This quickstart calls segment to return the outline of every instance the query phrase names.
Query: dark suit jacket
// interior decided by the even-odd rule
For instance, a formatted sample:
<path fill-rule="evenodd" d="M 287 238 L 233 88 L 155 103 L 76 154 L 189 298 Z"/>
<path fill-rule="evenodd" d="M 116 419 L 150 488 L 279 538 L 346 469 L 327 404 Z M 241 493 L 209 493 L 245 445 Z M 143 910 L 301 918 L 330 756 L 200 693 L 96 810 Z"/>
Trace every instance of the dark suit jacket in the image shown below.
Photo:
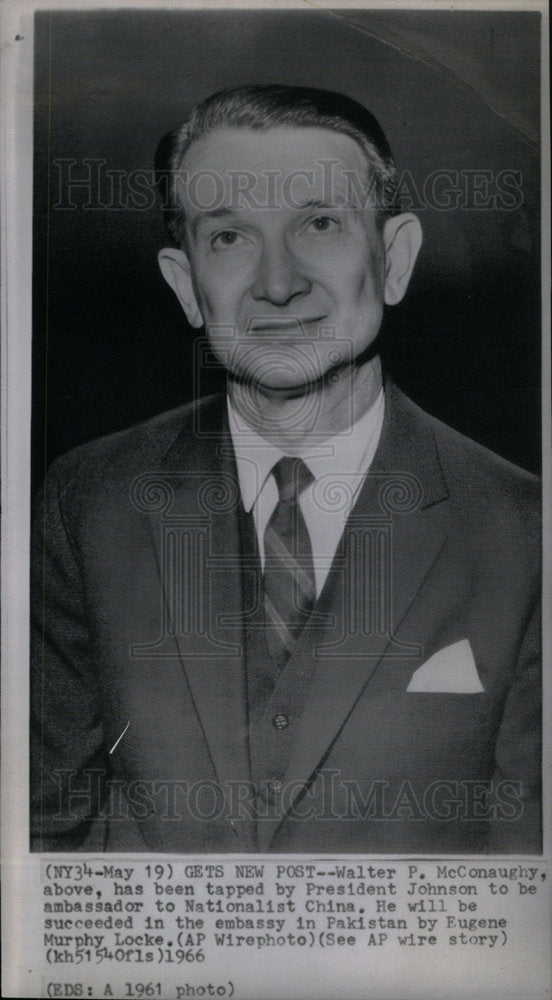
<path fill-rule="evenodd" d="M 47 850 L 230 851 L 427 853 L 540 852 L 539 783 L 539 515 L 537 482 L 530 476 L 428 416 L 389 383 L 382 439 L 310 624 L 305 629 L 276 706 L 280 712 L 286 692 L 295 711 L 282 738 L 287 741 L 284 797 L 261 807 L 252 798 L 243 638 L 254 567 L 241 568 L 239 491 L 222 397 L 212 397 L 80 448 L 56 461 L 47 478 L 44 509 L 37 512 L 33 564 L 33 848 Z M 421 664 L 451 647 L 473 654 L 477 684 L 466 691 L 438 678 L 428 690 L 407 690 Z M 270 702 L 265 716 L 268 728 L 276 707 Z M 297 683 L 305 686 L 298 710 Z"/>

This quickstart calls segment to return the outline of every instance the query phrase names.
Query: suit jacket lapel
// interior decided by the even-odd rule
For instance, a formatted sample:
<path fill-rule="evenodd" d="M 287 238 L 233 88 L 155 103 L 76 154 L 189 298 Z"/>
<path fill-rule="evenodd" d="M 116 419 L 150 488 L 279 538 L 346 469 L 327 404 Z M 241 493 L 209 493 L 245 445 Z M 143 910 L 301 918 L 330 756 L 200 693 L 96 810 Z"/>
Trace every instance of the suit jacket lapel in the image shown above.
<path fill-rule="evenodd" d="M 195 427 L 195 440 L 190 441 L 190 433 L 182 433 L 169 450 L 161 466 L 161 474 L 169 499 L 161 515 L 157 512 L 150 515 L 152 534 L 156 548 L 173 637 L 202 727 L 218 783 L 227 801 L 225 810 L 246 849 L 252 846 L 253 828 L 248 818 L 230 815 L 240 784 L 250 783 L 247 732 L 247 708 L 242 625 L 242 577 L 240 559 L 239 513 L 241 498 L 225 413 L 220 400 L 214 400 L 202 408 L 202 427 Z"/>
<path fill-rule="evenodd" d="M 316 664 L 284 786 L 293 791 L 287 798 L 290 806 L 297 800 L 344 723 L 358 697 L 385 656 L 419 657 L 423 650 L 401 643 L 396 634 L 401 621 L 428 574 L 446 540 L 446 535 L 433 515 L 433 506 L 449 497 L 433 435 L 417 409 L 392 384 L 386 388 L 386 415 L 379 448 L 344 533 L 344 558 L 335 560 L 317 606 L 317 611 L 333 615 L 338 623 L 351 614 L 350 604 L 367 595 L 371 587 L 372 600 L 363 620 L 357 613 L 344 627 L 337 643 L 328 628 L 321 638 L 315 629 L 307 627 L 296 656 L 310 655 L 314 643 L 316 650 Z M 282 818 L 262 824 L 261 849 L 267 848 Z M 361 558 L 363 536 L 372 558 Z M 381 556 L 379 561 L 373 557 L 378 550 Z"/>

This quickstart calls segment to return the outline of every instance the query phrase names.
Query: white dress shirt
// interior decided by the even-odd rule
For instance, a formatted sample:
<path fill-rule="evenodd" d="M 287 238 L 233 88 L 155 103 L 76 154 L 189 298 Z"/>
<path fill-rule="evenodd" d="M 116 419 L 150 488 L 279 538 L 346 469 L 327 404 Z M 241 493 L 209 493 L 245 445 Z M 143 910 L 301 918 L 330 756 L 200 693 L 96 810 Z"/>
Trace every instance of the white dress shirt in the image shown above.
<path fill-rule="evenodd" d="M 302 458 L 314 477 L 312 482 L 300 495 L 299 502 L 311 540 L 317 595 L 321 592 L 350 512 L 356 500 L 363 478 L 370 468 L 380 438 L 384 414 L 384 394 L 382 388 L 377 398 L 368 411 L 350 428 L 320 443 L 306 445 L 294 452 Z M 286 453 L 263 438 L 239 415 L 228 397 L 228 414 L 244 510 L 253 514 L 263 570 L 264 566 L 264 534 L 266 526 L 278 501 L 278 489 L 271 469 Z"/>

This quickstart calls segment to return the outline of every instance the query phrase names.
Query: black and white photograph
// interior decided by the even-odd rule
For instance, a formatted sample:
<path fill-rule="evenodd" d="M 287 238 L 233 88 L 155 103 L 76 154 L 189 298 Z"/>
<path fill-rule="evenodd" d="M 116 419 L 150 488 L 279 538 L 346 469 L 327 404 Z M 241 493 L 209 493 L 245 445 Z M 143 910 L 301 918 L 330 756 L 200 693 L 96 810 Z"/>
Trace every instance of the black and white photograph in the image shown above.
<path fill-rule="evenodd" d="M 548 188 L 542 189 L 547 102 L 544 4 L 215 5 L 95 3 L 81 5 L 31 3 L 16 34 L 13 4 L 4 27 L 9 87 L 5 100 L 4 367 L 4 580 L 17 557 L 17 583 L 7 583 L 4 742 L 14 733 L 16 751 L 8 751 L 3 813 L 10 809 L 6 780 L 17 773 L 17 792 L 8 824 L 9 857 L 29 864 L 25 892 L 44 957 L 34 960 L 44 996 L 194 996 L 362 998 L 372 994 L 364 963 L 384 961 L 374 980 L 382 998 L 479 996 L 531 1000 L 546 996 L 549 790 L 543 783 L 543 675 L 548 700 L 550 636 L 542 631 L 542 598 L 549 599 Z M 13 98 L 22 79 L 28 88 L 22 124 Z M 406 964 L 416 952 L 422 978 L 411 983 Z"/>

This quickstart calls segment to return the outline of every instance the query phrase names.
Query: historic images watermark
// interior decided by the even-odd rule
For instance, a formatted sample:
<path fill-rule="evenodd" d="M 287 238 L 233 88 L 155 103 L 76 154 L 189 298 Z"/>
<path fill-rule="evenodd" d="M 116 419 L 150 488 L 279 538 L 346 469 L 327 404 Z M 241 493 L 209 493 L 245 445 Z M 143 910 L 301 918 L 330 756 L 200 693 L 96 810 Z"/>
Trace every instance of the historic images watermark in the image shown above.
<path fill-rule="evenodd" d="M 324 768 L 317 774 L 316 785 L 298 781 L 280 782 L 264 781 L 257 785 L 245 780 L 230 780 L 223 784 L 207 779 L 196 781 L 165 779 L 128 781 L 107 777 L 105 769 L 85 769 L 80 775 L 72 769 L 56 769 L 53 774 L 59 789 L 57 821 L 75 820 L 97 815 L 110 821 L 147 820 L 153 811 L 164 822 L 194 821 L 207 823 L 222 819 L 235 823 L 245 820 L 274 821 L 284 816 L 298 822 L 315 820 L 353 822 L 364 821 L 401 823 L 517 822 L 524 812 L 524 790 L 522 781 L 505 780 L 436 779 L 421 788 L 407 779 L 393 782 L 388 779 L 374 780 L 365 788 L 357 780 L 343 777 L 339 770 Z"/>
<path fill-rule="evenodd" d="M 379 177 L 360 177 L 357 171 L 336 168 L 337 160 L 317 160 L 312 170 L 291 171 L 285 175 L 276 170 L 265 169 L 258 176 L 245 167 L 223 173 L 215 170 L 163 172 L 161 176 L 153 169 L 137 168 L 131 171 L 113 168 L 105 158 L 84 157 L 80 160 L 66 157 L 54 159 L 53 209 L 60 211 L 122 211 L 145 212 L 157 207 L 160 198 L 162 209 L 170 208 L 176 195 L 176 202 L 201 211 L 252 209 L 262 210 L 303 207 L 303 201 L 298 194 L 315 185 L 322 175 L 324 205 L 354 209 L 376 206 L 383 211 L 390 211 L 396 204 L 403 211 L 517 211 L 524 203 L 522 171 L 513 168 L 491 169 L 452 169 L 445 166 L 436 168 L 420 180 L 408 168 L 398 174 L 396 189 L 390 195 Z"/>

